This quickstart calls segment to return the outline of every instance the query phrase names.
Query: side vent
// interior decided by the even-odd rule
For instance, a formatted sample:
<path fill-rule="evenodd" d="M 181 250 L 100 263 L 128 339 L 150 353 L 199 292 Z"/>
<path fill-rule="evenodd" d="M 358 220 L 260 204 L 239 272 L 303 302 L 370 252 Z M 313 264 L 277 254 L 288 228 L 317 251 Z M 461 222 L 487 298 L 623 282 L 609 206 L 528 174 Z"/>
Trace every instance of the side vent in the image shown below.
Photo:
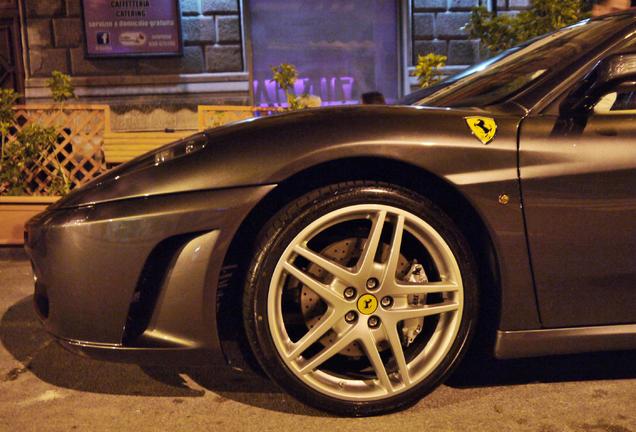
<path fill-rule="evenodd" d="M 168 273 L 181 249 L 188 241 L 198 234 L 192 233 L 172 237 L 164 240 L 157 244 L 149 256 L 144 266 L 131 301 L 124 331 L 123 344 L 127 346 L 134 346 L 136 341 L 148 327 L 162 286 Z"/>

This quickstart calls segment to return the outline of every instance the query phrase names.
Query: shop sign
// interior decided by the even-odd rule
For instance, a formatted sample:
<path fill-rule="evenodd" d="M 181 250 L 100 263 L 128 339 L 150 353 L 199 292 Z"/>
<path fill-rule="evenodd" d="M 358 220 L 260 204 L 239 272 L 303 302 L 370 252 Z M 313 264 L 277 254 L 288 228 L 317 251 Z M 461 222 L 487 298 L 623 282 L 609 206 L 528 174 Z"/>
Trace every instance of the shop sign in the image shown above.
<path fill-rule="evenodd" d="M 82 0 L 82 7 L 86 52 L 88 57 L 154 56 L 181 55 L 182 50 L 180 26 L 180 14 L 178 0 Z"/>

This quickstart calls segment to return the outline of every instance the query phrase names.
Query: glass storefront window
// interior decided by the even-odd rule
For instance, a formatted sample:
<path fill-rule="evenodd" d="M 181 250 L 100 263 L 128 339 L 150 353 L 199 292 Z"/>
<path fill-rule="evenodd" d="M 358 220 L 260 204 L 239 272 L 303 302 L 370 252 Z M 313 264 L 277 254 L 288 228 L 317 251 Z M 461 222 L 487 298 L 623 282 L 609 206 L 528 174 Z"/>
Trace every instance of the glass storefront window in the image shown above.
<path fill-rule="evenodd" d="M 381 91 L 389 103 L 398 97 L 398 1 L 387 0 L 250 0 L 249 7 L 251 30 L 254 98 L 257 106 L 284 105 L 285 97 L 272 80 L 271 67 L 284 63 L 294 64 L 299 72 L 299 78 L 294 89 L 297 96 L 308 94 L 319 96 L 323 105 L 358 103 L 363 93 L 371 91 Z"/>

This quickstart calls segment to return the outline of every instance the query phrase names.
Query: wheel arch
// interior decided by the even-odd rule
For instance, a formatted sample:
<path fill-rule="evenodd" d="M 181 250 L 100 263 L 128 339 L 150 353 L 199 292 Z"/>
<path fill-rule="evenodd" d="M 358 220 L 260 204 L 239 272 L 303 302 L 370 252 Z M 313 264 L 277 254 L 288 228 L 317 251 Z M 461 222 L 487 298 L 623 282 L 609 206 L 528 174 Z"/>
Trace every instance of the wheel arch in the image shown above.
<path fill-rule="evenodd" d="M 252 358 L 242 330 L 241 303 L 245 270 L 254 251 L 254 241 L 260 229 L 279 209 L 310 190 L 338 182 L 362 180 L 385 182 L 411 190 L 429 198 L 452 218 L 468 241 L 479 271 L 480 301 L 480 322 L 476 336 L 480 345 L 485 344 L 490 349 L 494 341 L 499 322 L 501 295 L 497 254 L 490 234 L 484 221 L 470 201 L 453 185 L 431 172 L 403 161 L 380 157 L 354 157 L 334 160 L 309 167 L 296 173 L 282 181 L 253 209 L 243 221 L 232 240 L 223 264 L 225 271 L 221 276 L 217 294 L 217 325 L 224 353 L 229 364 L 238 368 L 259 368 Z"/>

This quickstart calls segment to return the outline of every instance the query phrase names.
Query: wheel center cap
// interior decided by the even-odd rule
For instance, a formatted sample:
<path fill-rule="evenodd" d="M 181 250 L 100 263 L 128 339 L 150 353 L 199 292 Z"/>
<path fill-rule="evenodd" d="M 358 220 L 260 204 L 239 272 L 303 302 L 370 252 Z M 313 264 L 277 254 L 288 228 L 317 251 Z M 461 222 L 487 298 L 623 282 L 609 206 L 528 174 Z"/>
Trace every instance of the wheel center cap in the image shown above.
<path fill-rule="evenodd" d="M 360 297 L 357 302 L 357 307 L 360 313 L 365 315 L 369 315 L 375 312 L 378 306 L 378 301 L 374 295 L 370 294 L 365 294 Z"/>

